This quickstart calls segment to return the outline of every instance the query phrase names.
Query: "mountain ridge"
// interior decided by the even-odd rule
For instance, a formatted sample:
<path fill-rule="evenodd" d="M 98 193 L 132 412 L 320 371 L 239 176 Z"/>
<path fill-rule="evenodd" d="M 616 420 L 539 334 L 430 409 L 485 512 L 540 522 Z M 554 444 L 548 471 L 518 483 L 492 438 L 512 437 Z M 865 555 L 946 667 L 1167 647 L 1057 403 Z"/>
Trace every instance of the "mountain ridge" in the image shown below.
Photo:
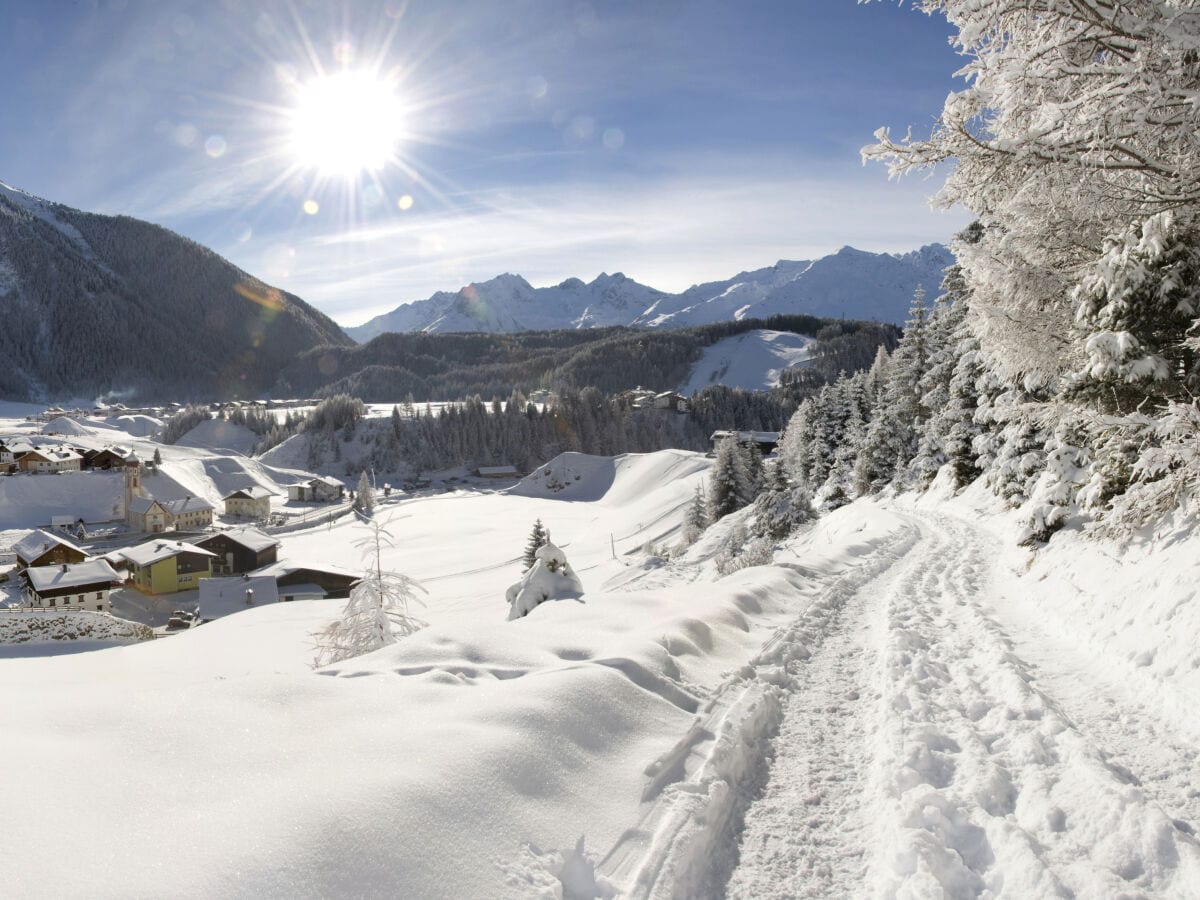
<path fill-rule="evenodd" d="M 535 288 L 522 276 L 507 272 L 453 291 L 439 291 L 424 300 L 404 304 L 345 332 L 360 343 L 386 332 L 473 332 L 496 333 L 619 326 L 650 328 L 676 328 L 742 319 L 797 314 L 903 324 L 917 284 L 935 293 L 943 270 L 954 262 L 946 246 L 935 243 L 904 253 L 874 253 L 847 246 L 818 260 L 780 260 L 771 266 L 741 272 L 731 278 L 698 284 L 674 294 L 643 285 L 621 273 L 602 273 L 588 283 L 575 276 L 549 287 Z"/>
<path fill-rule="evenodd" d="M 43 400 L 58 396 L 114 397 L 139 400 L 232 398 L 262 395 L 271 388 L 280 369 L 299 353 L 320 345 L 347 345 L 352 343 L 336 323 L 298 297 L 264 283 L 202 245 L 155 224 L 129 217 L 90 213 L 47 200 L 0 182 L 0 314 L 6 326 L 0 333 L 0 396 L 15 400 Z"/>

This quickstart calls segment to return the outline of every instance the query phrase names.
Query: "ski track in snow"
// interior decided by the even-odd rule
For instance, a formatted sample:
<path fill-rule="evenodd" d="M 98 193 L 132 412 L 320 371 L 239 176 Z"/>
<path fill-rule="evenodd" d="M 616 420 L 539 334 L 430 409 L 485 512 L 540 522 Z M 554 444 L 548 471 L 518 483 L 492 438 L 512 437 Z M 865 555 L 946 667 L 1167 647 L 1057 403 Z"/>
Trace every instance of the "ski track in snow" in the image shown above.
<path fill-rule="evenodd" d="M 630 896 L 831 897 L 1200 897 L 1200 847 L 1192 835 L 1200 814 L 1196 741 L 1150 699 L 1142 699 L 1104 657 L 1072 644 L 1023 603 L 1008 599 L 993 561 L 996 538 L 951 515 L 908 513 L 914 547 L 880 573 L 891 554 L 881 550 L 872 581 L 860 578 L 816 604 L 755 661 L 754 680 L 783 688 L 777 737 L 757 742 L 767 773 L 729 786 L 749 796 L 723 821 L 703 810 L 689 829 L 673 824 L 675 834 L 720 831 L 725 839 L 701 860 L 681 850 L 644 867 Z"/>

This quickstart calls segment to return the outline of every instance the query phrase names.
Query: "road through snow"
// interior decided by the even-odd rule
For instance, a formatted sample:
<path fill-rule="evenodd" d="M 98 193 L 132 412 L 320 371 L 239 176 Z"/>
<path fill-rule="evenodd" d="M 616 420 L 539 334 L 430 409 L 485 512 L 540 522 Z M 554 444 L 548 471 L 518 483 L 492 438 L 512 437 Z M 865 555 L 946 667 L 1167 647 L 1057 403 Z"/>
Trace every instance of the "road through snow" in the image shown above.
<path fill-rule="evenodd" d="M 1139 703 L 1097 658 L 1046 630 L 1017 601 L 1006 601 L 1006 574 L 995 570 L 996 538 L 953 516 L 909 510 L 903 514 L 915 543 L 890 566 L 829 605 L 817 634 L 807 633 L 803 652 L 785 654 L 784 673 L 761 665 L 757 677 L 781 687 L 782 719 L 768 750 L 766 783 L 745 808 L 742 828 L 730 828 L 738 861 L 724 885 L 709 888 L 714 896 L 757 898 L 857 896 L 954 897 L 1035 897 L 1200 896 L 1200 848 L 1191 833 L 1197 823 L 1194 738 L 1147 703 Z M 649 887 L 645 896 L 677 896 L 679 883 Z"/>

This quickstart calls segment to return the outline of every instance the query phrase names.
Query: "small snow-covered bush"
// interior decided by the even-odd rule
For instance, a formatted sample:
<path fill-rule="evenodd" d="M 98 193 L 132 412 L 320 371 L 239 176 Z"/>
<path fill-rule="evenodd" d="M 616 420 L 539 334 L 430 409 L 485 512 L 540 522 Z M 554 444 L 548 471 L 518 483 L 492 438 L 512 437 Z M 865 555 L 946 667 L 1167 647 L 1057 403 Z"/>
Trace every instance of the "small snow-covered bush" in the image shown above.
<path fill-rule="evenodd" d="M 525 616 L 538 605 L 550 599 L 571 599 L 579 597 L 583 592 L 582 584 L 569 565 L 561 549 L 548 541 L 536 550 L 534 564 L 523 576 L 521 580 L 507 588 L 506 599 L 510 605 L 508 620 L 511 621 Z"/>

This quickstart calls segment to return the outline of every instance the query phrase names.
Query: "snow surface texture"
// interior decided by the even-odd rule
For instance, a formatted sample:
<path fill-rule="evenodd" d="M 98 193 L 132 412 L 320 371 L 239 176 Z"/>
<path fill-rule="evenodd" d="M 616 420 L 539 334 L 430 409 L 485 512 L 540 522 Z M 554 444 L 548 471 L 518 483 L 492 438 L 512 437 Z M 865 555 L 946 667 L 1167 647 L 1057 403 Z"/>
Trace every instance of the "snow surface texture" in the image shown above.
<path fill-rule="evenodd" d="M 1038 555 L 1015 546 L 1015 526 L 983 492 L 853 503 L 816 521 L 777 550 L 775 563 L 716 578 L 714 559 L 747 510 L 714 524 L 684 555 L 668 562 L 640 548 L 676 540 L 694 490 L 710 466 L 702 456 L 675 451 L 606 459 L 567 454 L 507 492 L 469 491 L 404 499 L 380 507 L 398 541 L 383 563 L 426 584 L 428 628 L 378 652 L 313 672 L 311 635 L 339 614 L 341 600 L 258 606 L 161 641 L 52 658 L 0 659 L 0 689 L 6 698 L 0 755 L 39 760 L 4 785 L 9 831 L 0 895 L 172 896 L 657 897 L 951 896 L 1034 897 L 1200 896 L 1199 807 L 1194 784 L 1197 750 L 1196 548 L 1192 536 L 1169 532 L 1119 553 L 1064 531 Z M 526 523 L 544 521 L 587 587 L 575 602 L 543 604 L 521 621 L 506 624 L 497 589 L 518 575 Z M 365 525 L 349 520 L 286 536 L 280 555 L 355 566 Z M 128 778 L 101 779 L 78 759 L 118 759 Z M 70 866 L 61 864 L 61 834 L 67 826 L 92 838 L 72 845 Z"/>
<path fill-rule="evenodd" d="M 383 332 L 503 332 L 624 325 L 675 328 L 783 314 L 805 314 L 823 317 L 874 320 L 903 324 L 914 291 L 920 283 L 931 290 L 941 283 L 943 269 L 953 263 L 953 257 L 943 245 L 932 244 L 906 254 L 875 254 L 848 247 L 815 261 L 781 261 L 770 267 L 739 274 L 731 279 L 694 286 L 679 294 L 668 294 L 640 284 L 622 274 L 602 274 L 589 284 L 573 278 L 553 287 L 535 288 L 518 275 L 504 274 L 486 282 L 469 285 L 455 293 L 440 292 L 427 299 L 409 303 L 346 332 L 362 343 Z"/>
<path fill-rule="evenodd" d="M 35 610 L 0 613 L 0 645 L 30 642 L 91 640 L 95 641 L 132 642 L 150 639 L 152 635 L 148 627 L 140 624 L 85 610 L 75 610 L 67 613 Z"/>
<path fill-rule="evenodd" d="M 678 390 L 682 395 L 688 396 L 714 384 L 756 391 L 768 390 L 779 385 L 782 370 L 801 365 L 808 360 L 812 338 L 787 332 L 757 330 L 725 339 L 705 348 L 699 360 L 694 364 L 688 379 Z"/>

